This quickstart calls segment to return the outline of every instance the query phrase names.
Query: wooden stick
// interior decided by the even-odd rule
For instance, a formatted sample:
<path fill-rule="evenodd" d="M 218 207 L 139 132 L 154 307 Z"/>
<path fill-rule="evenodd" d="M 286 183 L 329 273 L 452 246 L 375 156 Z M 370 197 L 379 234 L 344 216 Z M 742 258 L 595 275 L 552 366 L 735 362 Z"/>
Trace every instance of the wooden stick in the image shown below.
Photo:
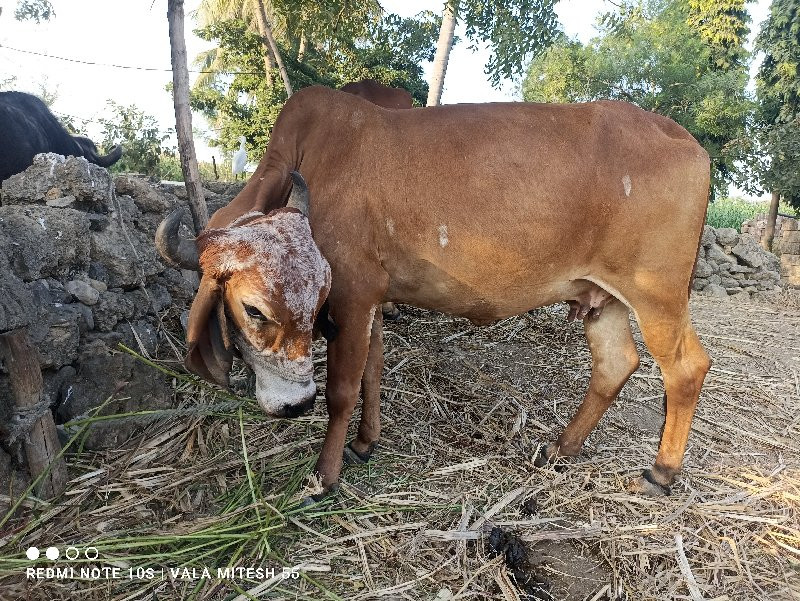
<path fill-rule="evenodd" d="M 29 341 L 25 327 L 0 335 L 0 355 L 7 368 L 14 397 L 15 409 L 14 413 L 18 415 L 26 411 L 33 412 L 43 402 L 43 383 L 37 350 Z M 56 458 L 61 450 L 52 414 L 49 410 L 45 410 L 41 416 L 32 426 L 29 433 L 25 432 L 24 447 L 31 477 L 35 479 L 49 468 L 49 472 L 37 485 L 37 495 L 42 498 L 49 498 L 59 495 L 64 491 L 67 480 L 67 470 L 63 457 Z"/>

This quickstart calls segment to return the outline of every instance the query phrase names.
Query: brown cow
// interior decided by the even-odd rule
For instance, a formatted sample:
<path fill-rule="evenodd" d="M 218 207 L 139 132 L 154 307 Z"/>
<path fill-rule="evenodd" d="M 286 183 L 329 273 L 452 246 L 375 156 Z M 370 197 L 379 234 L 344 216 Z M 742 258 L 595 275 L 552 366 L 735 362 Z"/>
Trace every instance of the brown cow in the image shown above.
<path fill-rule="evenodd" d="M 411 95 L 406 89 L 389 87 L 372 79 L 366 79 L 358 82 L 352 82 L 345 85 L 340 89 L 344 92 L 359 96 L 381 107 L 393 109 L 409 109 L 413 107 L 413 100 Z"/>
<path fill-rule="evenodd" d="M 266 411 L 287 416 L 307 407 L 311 320 L 325 293 L 325 266 L 308 243 L 309 231 L 297 221 L 297 209 L 308 213 L 313 240 L 333 273 L 327 301 L 339 335 L 329 343 L 326 397 L 330 423 L 316 469 L 327 491 L 336 486 L 341 468 L 347 427 L 362 385 L 363 409 L 357 437 L 350 444 L 351 456 L 367 459 L 379 439 L 379 382 L 383 363 L 380 302 L 395 301 L 462 316 L 485 323 L 565 300 L 582 316 L 593 361 L 591 378 L 584 401 L 567 427 L 545 451 L 545 458 L 575 455 L 640 361 L 628 322 L 632 309 L 647 345 L 663 372 L 667 406 L 661 445 L 653 467 L 635 482 L 639 489 L 649 494 L 666 494 L 680 468 L 699 392 L 710 363 L 689 320 L 688 292 L 706 211 L 709 181 L 709 156 L 688 132 L 669 119 L 625 103 L 608 101 L 563 105 L 516 103 L 440 106 L 409 111 L 384 109 L 354 96 L 314 86 L 293 94 L 277 119 L 266 154 L 243 191 L 215 214 L 197 244 L 205 272 L 190 315 L 188 368 L 210 378 L 229 369 L 229 348 L 235 345 L 258 372 L 269 372 L 270 388 L 259 384 L 256 396 Z M 310 210 L 302 182 L 296 175 L 292 195 L 306 199 L 284 209 L 294 169 L 309 181 Z M 294 225 L 267 245 L 259 227 L 277 229 L 289 212 Z"/>
<path fill-rule="evenodd" d="M 351 82 L 340 88 L 344 92 L 359 96 L 379 106 L 394 109 L 413 109 L 413 97 L 407 90 L 400 88 L 393 88 L 382 84 L 372 79 L 366 79 L 358 82 Z M 388 302 L 382 304 L 382 311 L 384 319 L 393 321 L 401 318 L 401 313 L 394 303 Z"/>

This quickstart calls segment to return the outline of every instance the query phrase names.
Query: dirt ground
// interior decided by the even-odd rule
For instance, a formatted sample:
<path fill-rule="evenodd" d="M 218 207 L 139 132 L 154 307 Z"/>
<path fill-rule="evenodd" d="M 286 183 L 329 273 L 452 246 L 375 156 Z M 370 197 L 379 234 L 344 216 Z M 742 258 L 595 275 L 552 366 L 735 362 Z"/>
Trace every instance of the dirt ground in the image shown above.
<path fill-rule="evenodd" d="M 566 306 L 551 307 L 482 328 L 463 320 L 406 308 L 404 321 L 386 325 L 386 363 L 382 397 L 384 436 L 372 462 L 344 468 L 341 491 L 315 508 L 297 509 L 324 432 L 324 404 L 319 402 L 314 415 L 289 422 L 259 418 L 255 413 L 240 417 L 205 388 L 175 380 L 182 407 L 213 406 L 208 412 L 168 415 L 147 425 L 147 438 L 128 449 L 101 455 L 84 454 L 72 462 L 76 477 L 60 506 L 25 508 L 0 539 L 0 599 L 394 599 L 443 601 L 461 599 L 597 601 L 692 599 L 743 601 L 800 599 L 800 313 L 796 300 L 765 304 L 693 298 L 693 322 L 714 363 L 703 390 L 689 443 L 684 470 L 670 497 L 646 498 L 627 492 L 627 485 L 655 458 L 663 416 L 661 375 L 636 334 L 643 362 L 578 456 L 562 465 L 538 468 L 532 464 L 540 444 L 549 443 L 575 412 L 588 383 L 590 362 L 580 323 L 566 323 Z M 107 560 L 160 568 L 176 565 L 289 565 L 306 573 L 302 579 L 191 580 L 166 577 L 148 582 L 24 582 L 20 577 L 21 551 L 46 535 L 49 540 L 93 542 Z M 235 533 L 242 545 L 228 548 L 219 543 Z M 324 389 L 324 356 L 314 359 Z M 209 543 L 200 536 L 203 532 L 219 535 Z"/>

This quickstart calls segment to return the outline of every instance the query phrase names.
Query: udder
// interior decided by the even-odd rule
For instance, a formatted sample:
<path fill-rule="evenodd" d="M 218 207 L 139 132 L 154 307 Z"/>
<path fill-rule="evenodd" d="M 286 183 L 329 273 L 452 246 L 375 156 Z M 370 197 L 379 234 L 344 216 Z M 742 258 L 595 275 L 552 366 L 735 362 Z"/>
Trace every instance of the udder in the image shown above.
<path fill-rule="evenodd" d="M 614 297 L 609 293 L 595 284 L 591 284 L 575 296 L 577 297 L 566 302 L 569 304 L 570 310 L 567 318 L 570 322 L 577 319 L 592 318 L 599 318 L 605 305 Z"/>

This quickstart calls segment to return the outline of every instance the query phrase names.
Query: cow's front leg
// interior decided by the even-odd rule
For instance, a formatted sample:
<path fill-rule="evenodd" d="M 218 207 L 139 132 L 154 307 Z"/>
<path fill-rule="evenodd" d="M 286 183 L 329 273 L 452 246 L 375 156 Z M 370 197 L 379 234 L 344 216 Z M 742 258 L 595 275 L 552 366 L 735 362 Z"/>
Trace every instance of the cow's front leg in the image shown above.
<path fill-rule="evenodd" d="M 383 315 L 381 307 L 375 309 L 372 325 L 368 356 L 361 381 L 362 409 L 360 422 L 357 437 L 351 441 L 345 451 L 345 460 L 352 463 L 364 463 L 368 461 L 378 442 L 381 430 L 380 417 L 380 385 L 384 363 L 383 356 Z"/>
<path fill-rule="evenodd" d="M 315 470 L 320 477 L 325 494 L 336 488 L 342 467 L 344 446 L 349 422 L 357 400 L 362 376 L 366 365 L 375 310 L 375 305 L 366 306 L 356 306 L 350 305 L 334 314 L 334 319 L 339 329 L 337 337 L 328 344 L 326 400 L 329 417 L 329 421 L 324 443 Z"/>

